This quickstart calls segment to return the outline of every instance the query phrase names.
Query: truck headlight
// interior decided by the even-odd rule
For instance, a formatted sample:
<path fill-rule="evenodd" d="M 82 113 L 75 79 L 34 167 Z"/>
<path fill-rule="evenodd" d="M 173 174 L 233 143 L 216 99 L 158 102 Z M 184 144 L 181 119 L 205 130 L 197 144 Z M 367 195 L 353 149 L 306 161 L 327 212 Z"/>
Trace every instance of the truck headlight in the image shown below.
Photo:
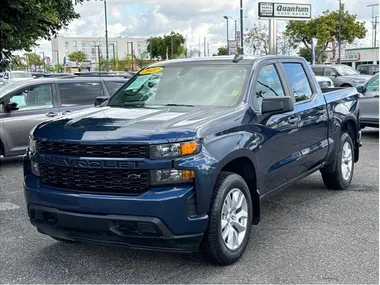
<path fill-rule="evenodd" d="M 172 184 L 183 183 L 190 183 L 194 181 L 195 176 L 194 171 L 190 170 L 182 170 L 168 169 L 166 170 L 155 170 L 151 171 L 151 184 L 154 185 Z"/>
<path fill-rule="evenodd" d="M 189 141 L 191 142 L 174 143 L 170 144 L 154 145 L 150 147 L 150 158 L 153 159 L 158 159 L 173 158 L 180 157 L 188 155 L 197 154 L 200 150 L 201 146 L 199 141 Z"/>
<path fill-rule="evenodd" d="M 29 148 L 30 152 L 35 153 L 37 152 L 37 141 L 32 139 L 33 138 L 29 137 Z"/>

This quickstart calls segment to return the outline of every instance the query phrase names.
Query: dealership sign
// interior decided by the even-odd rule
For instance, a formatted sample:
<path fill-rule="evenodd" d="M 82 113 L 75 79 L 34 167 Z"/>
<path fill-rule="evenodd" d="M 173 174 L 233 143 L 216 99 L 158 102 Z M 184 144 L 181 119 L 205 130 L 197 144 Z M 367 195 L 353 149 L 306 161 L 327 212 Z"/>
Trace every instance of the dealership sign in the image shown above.
<path fill-rule="evenodd" d="M 280 18 L 290 18 L 307 19 L 311 19 L 311 4 L 299 4 L 277 3 L 267 3 L 259 2 L 259 17 Z"/>

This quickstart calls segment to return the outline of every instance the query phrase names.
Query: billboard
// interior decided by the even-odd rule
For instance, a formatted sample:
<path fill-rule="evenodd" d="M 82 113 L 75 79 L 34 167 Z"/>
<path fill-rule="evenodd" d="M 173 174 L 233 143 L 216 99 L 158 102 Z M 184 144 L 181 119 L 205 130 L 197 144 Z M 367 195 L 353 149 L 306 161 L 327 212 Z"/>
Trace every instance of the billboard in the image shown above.
<path fill-rule="evenodd" d="M 311 4 L 300 4 L 282 3 L 278 3 L 258 2 L 259 8 L 259 17 L 268 18 L 288 18 L 307 19 L 311 19 Z"/>

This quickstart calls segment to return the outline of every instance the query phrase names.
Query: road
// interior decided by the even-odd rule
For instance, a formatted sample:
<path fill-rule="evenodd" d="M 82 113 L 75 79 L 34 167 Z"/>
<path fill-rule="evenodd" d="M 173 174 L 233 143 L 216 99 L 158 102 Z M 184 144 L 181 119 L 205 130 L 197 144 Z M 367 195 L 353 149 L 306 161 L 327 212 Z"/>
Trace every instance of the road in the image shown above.
<path fill-rule="evenodd" d="M 259 225 L 253 227 L 250 243 L 241 260 L 232 266 L 220 267 L 205 263 L 197 254 L 189 255 L 142 251 L 119 247 L 84 244 L 70 245 L 58 242 L 37 232 L 29 223 L 24 202 L 22 186 L 22 164 L 20 159 L 2 159 L 0 174 L 0 283 L 344 283 L 379 284 L 379 214 L 378 210 L 379 192 L 379 151 L 378 131 L 374 129 L 364 130 L 360 161 L 356 166 L 353 182 L 348 191 L 328 191 L 324 187 L 318 172 L 262 204 L 262 218 Z"/>

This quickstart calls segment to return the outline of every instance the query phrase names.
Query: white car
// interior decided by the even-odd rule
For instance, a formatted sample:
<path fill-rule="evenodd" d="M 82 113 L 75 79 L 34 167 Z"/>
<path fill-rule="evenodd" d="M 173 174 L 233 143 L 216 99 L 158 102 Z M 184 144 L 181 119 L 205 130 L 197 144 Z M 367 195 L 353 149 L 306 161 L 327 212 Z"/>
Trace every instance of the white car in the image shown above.
<path fill-rule="evenodd" d="M 330 88 L 334 87 L 334 83 L 333 82 L 330 78 L 322 76 L 315 76 L 321 88 Z"/>
<path fill-rule="evenodd" d="M 31 73 L 30 72 L 20 71 L 7 71 L 3 73 L 2 79 L 7 80 L 9 80 L 9 82 L 12 82 L 26 80 L 34 79 Z"/>

